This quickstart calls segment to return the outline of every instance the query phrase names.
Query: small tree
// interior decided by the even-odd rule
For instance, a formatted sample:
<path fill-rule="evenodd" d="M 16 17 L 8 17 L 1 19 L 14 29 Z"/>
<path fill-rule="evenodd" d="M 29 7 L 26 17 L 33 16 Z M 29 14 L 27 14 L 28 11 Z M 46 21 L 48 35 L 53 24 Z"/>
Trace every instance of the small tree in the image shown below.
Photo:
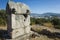
<path fill-rule="evenodd" d="M 60 28 L 60 19 L 56 17 L 54 17 L 51 22 L 53 22 L 51 23 L 55 26 L 53 27 Z"/>

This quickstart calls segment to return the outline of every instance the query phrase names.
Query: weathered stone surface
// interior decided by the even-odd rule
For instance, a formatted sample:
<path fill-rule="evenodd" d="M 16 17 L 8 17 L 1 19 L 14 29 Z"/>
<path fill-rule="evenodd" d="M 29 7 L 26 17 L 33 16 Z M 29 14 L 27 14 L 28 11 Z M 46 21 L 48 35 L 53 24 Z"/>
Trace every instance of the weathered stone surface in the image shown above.
<path fill-rule="evenodd" d="M 7 20 L 7 24 L 8 34 L 10 38 L 15 38 L 23 35 L 24 37 L 25 33 L 27 37 L 29 33 L 30 35 L 30 15 L 27 15 L 31 12 L 30 11 L 27 5 L 23 3 L 17 3 L 13 2 L 9 2 L 7 3 L 6 12 L 8 13 Z"/>
<path fill-rule="evenodd" d="M 12 29 L 14 29 L 24 27 L 24 19 L 25 19 L 23 15 L 18 15 L 12 14 Z"/>
<path fill-rule="evenodd" d="M 23 15 L 15 15 L 15 14 L 11 14 L 10 16 L 8 16 L 8 18 L 9 20 L 8 21 L 10 21 L 10 23 L 8 23 L 10 25 L 8 26 L 8 30 L 9 32 L 12 32 L 12 35 L 11 36 L 13 38 L 17 37 L 26 33 L 30 33 L 30 16 L 27 17 L 26 19 L 26 21 L 24 21 L 25 18 L 24 17 Z M 16 35 L 16 31 L 18 31 Z M 10 20 L 9 18 L 11 18 Z M 23 32 L 23 31 L 25 31 Z M 24 32 L 26 32 L 24 33 Z M 25 29 L 24 29 L 25 28 Z M 10 35 L 10 34 L 9 35 Z"/>
<path fill-rule="evenodd" d="M 29 16 L 25 19 L 26 18 L 22 15 L 16 15 L 12 14 L 12 20 L 11 18 L 12 22 L 12 29 L 20 28 L 25 26 L 26 27 L 30 25 L 30 16 L 28 15 Z M 25 21 L 24 22 L 24 20 L 25 20 Z"/>
<path fill-rule="evenodd" d="M 12 38 L 16 38 L 16 37 L 24 35 L 24 28 L 18 28 L 20 29 L 16 29 L 12 31 Z"/>
<path fill-rule="evenodd" d="M 25 29 L 26 34 L 27 33 L 30 33 L 31 29 L 30 31 L 30 26 L 27 26 Z"/>

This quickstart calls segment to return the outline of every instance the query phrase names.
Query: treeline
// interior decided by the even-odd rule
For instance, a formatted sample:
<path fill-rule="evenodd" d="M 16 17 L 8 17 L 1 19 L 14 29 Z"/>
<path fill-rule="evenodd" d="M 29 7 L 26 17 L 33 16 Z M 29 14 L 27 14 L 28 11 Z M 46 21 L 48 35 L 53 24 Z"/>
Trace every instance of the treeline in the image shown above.
<path fill-rule="evenodd" d="M 5 26 L 6 24 L 6 22 L 7 18 L 6 20 L 7 16 L 6 11 L 4 10 L 0 10 L 0 26 L 3 25 Z"/>
<path fill-rule="evenodd" d="M 49 19 L 43 18 L 32 18 L 31 16 L 31 25 L 39 24 L 40 25 L 44 25 L 44 23 L 48 23 L 46 24 L 49 25 L 49 23 L 53 25 L 55 29 L 56 28 L 60 29 L 60 18 L 56 17 L 48 18 Z"/>
<path fill-rule="evenodd" d="M 36 24 L 43 25 L 43 23 L 51 22 L 51 20 L 50 19 L 40 18 L 32 18 L 31 16 L 31 25 Z"/>

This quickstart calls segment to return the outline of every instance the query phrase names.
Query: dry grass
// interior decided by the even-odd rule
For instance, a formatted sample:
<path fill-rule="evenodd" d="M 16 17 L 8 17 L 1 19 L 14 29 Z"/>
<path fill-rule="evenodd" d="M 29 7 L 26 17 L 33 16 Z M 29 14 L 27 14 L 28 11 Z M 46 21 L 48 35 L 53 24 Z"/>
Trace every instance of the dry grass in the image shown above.
<path fill-rule="evenodd" d="M 46 23 L 42 24 L 46 27 L 50 27 L 48 28 L 53 27 L 55 27 L 51 24 L 53 23 Z"/>
<path fill-rule="evenodd" d="M 32 28 L 33 30 L 38 32 L 42 30 L 39 25 L 32 25 Z"/>
<path fill-rule="evenodd" d="M 0 26 L 0 30 L 7 30 L 7 26 Z"/>
<path fill-rule="evenodd" d="M 29 40 L 60 40 L 60 38 L 48 38 L 47 36 L 43 35 L 42 35 L 39 37 L 32 38 Z"/>
<path fill-rule="evenodd" d="M 54 26 L 50 23 L 44 23 L 44 26 L 36 25 L 32 25 L 32 29 L 35 31 L 38 31 L 36 32 L 43 30 L 41 29 L 45 29 L 45 28 L 50 30 L 51 31 L 53 32 L 55 29 L 56 32 L 56 29 L 51 28 Z M 40 37 L 31 38 L 31 40 L 60 40 L 60 38 L 49 38 L 48 36 L 44 35 L 40 35 Z M 52 31 L 52 30 L 53 30 L 53 31 Z"/>

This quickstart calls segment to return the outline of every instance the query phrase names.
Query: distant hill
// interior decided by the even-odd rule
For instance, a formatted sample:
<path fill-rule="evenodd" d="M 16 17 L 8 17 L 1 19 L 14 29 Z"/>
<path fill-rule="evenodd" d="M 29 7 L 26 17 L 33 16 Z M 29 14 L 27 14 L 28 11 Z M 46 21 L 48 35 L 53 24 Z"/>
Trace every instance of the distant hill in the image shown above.
<path fill-rule="evenodd" d="M 58 13 L 45 13 L 41 15 L 48 16 L 56 16 L 60 17 L 60 14 Z"/>
<path fill-rule="evenodd" d="M 51 16 L 55 16 L 60 17 L 60 14 L 58 13 L 43 13 L 43 14 L 31 13 L 30 15 L 34 17 L 40 17 L 49 16 L 47 17 Z"/>

